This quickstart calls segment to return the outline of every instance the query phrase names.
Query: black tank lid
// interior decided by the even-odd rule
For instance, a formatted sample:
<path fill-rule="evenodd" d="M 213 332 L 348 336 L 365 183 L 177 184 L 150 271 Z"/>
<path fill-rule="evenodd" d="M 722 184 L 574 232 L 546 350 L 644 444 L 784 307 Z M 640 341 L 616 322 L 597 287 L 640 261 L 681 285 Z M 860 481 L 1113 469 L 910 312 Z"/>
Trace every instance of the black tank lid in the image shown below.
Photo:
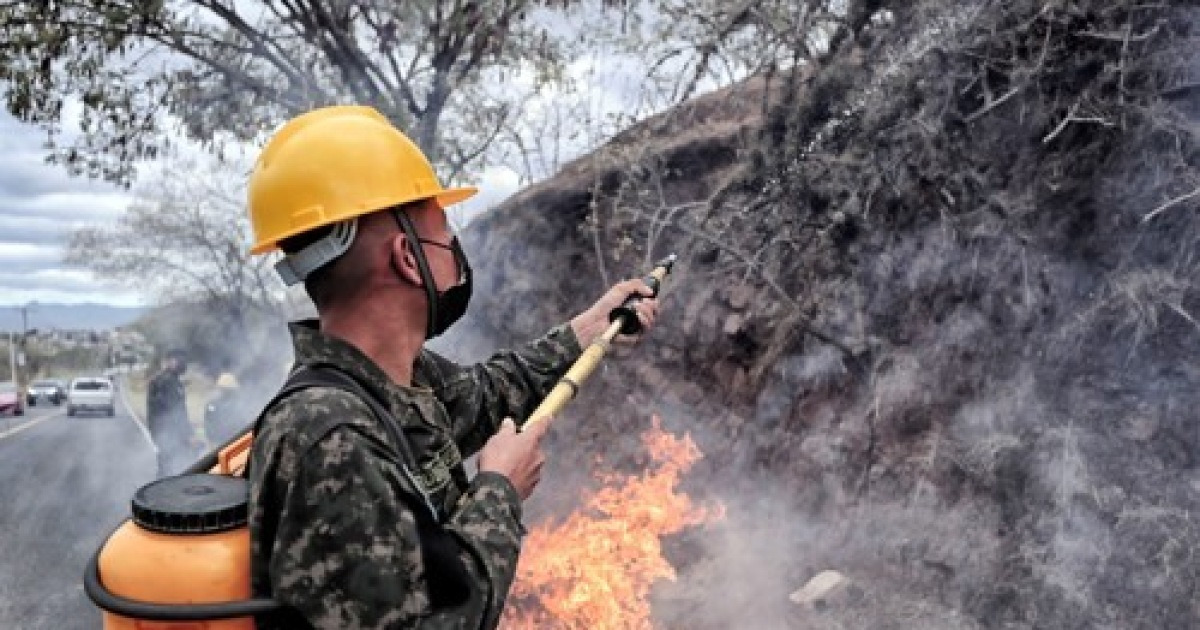
<path fill-rule="evenodd" d="M 132 500 L 133 522 L 144 528 L 157 532 L 173 534 L 200 534 L 215 533 L 237 528 L 247 523 L 249 489 L 247 480 L 240 477 L 205 474 L 187 474 L 158 480 L 139 488 Z"/>

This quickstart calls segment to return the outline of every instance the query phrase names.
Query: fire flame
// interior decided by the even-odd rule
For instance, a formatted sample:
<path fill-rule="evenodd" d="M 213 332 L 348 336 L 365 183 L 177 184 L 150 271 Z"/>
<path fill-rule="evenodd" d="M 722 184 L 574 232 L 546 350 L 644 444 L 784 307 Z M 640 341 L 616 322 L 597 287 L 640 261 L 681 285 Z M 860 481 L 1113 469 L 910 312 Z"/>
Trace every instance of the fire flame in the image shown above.
<path fill-rule="evenodd" d="M 652 584 L 659 579 L 676 580 L 675 569 L 663 558 L 660 537 L 724 517 L 724 507 L 718 504 L 709 508 L 697 507 L 688 496 L 674 492 L 681 475 L 703 456 L 687 434 L 678 438 L 661 430 L 659 418 L 653 417 L 653 427 L 640 437 L 654 462 L 652 468 L 637 477 L 610 473 L 597 476 L 605 487 L 585 498 L 584 506 L 559 523 L 549 522 L 534 527 L 525 539 L 515 581 L 501 627 L 510 630 L 531 628 L 582 629 L 652 629 L 649 595 Z"/>

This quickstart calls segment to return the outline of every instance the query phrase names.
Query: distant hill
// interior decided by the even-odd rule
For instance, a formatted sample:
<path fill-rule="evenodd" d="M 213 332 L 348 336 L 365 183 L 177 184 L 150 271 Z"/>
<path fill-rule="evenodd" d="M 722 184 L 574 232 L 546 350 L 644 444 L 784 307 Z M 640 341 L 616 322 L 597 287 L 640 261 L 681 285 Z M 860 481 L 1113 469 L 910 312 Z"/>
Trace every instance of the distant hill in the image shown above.
<path fill-rule="evenodd" d="M 141 307 L 123 307 L 93 303 L 67 304 L 35 303 L 31 303 L 28 313 L 28 328 L 42 330 L 57 329 L 90 329 L 101 330 L 110 329 L 132 323 L 148 309 Z M 0 331 L 20 330 L 22 326 L 21 313 L 12 307 L 0 307 Z"/>

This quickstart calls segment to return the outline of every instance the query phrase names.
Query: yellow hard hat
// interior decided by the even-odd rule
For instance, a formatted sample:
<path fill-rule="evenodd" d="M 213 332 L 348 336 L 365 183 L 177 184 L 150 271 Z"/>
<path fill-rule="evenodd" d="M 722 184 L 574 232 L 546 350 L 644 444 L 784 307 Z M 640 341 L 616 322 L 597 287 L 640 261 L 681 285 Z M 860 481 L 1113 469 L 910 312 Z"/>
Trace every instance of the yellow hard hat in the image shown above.
<path fill-rule="evenodd" d="M 228 389 L 238 388 L 239 386 L 236 376 L 231 373 L 226 372 L 220 374 L 216 382 L 216 386 L 219 388 L 230 388 Z"/>
<path fill-rule="evenodd" d="M 415 144 L 375 109 L 362 106 L 332 106 L 314 110 L 292 119 L 279 129 L 259 156 L 249 183 L 249 210 L 254 236 L 251 254 L 261 254 L 276 250 L 280 241 L 308 231 L 409 202 L 433 198 L 442 207 L 465 200 L 478 192 L 474 187 L 445 189 L 440 185 L 427 158 Z"/>

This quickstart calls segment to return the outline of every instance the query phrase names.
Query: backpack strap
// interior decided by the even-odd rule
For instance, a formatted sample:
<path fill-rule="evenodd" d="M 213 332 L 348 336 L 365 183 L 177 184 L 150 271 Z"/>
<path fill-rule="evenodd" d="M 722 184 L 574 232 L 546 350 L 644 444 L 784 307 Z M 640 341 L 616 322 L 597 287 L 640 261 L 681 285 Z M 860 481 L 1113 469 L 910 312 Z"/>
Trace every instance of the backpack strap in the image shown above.
<path fill-rule="evenodd" d="M 465 568 L 458 554 L 459 546 L 454 536 L 443 524 L 445 520 L 413 472 L 419 465 L 411 446 L 395 418 L 381 401 L 351 376 L 331 364 L 303 365 L 293 371 L 279 392 L 266 406 L 255 422 L 254 431 L 257 436 L 267 412 L 292 394 L 314 387 L 332 387 L 351 393 L 364 402 L 384 427 L 398 456 L 394 462 L 415 492 L 402 494 L 402 498 L 413 507 L 432 605 L 436 608 L 460 605 L 465 602 L 471 590 Z M 249 460 L 245 469 L 248 478 L 250 465 Z"/>

